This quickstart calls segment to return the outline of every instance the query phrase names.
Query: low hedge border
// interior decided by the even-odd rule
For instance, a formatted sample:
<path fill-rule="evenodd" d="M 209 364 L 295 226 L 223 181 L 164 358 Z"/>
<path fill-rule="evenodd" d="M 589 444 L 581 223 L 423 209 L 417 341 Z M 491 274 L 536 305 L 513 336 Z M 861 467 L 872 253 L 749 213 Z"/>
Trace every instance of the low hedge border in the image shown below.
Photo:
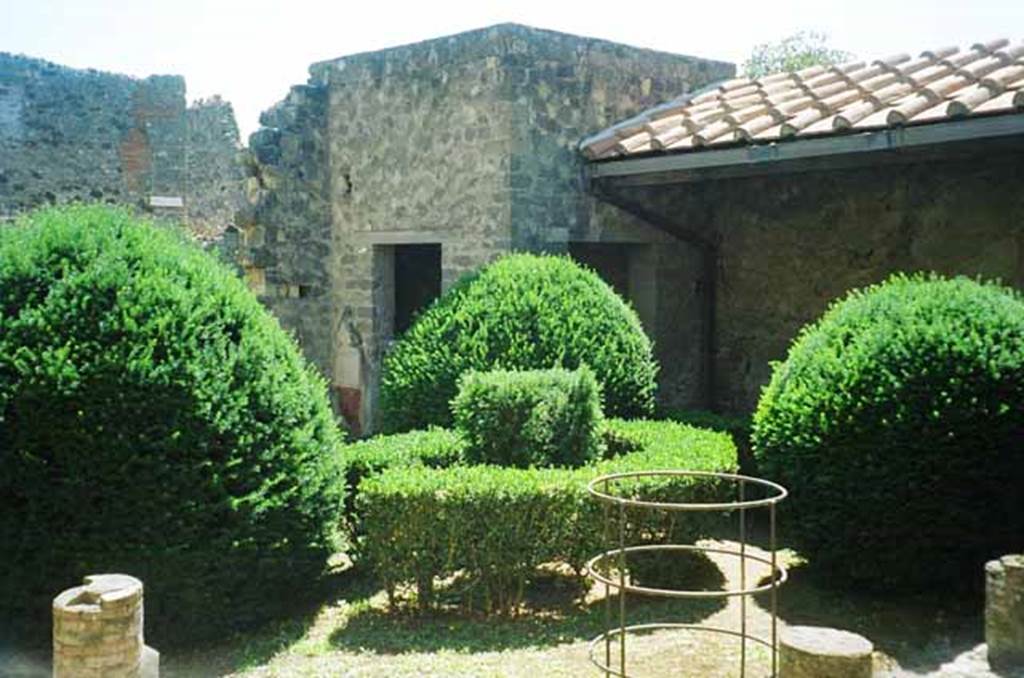
<path fill-rule="evenodd" d="M 364 478 L 394 467 L 412 467 L 445 468 L 461 463 L 464 457 L 465 442 L 457 431 L 436 427 L 427 429 L 388 435 L 380 435 L 345 445 L 340 453 L 346 470 L 346 516 L 349 521 L 353 521 L 354 501 L 357 489 Z"/>
<path fill-rule="evenodd" d="M 603 506 L 588 496 L 585 485 L 596 476 L 610 473 L 669 468 L 729 472 L 736 470 L 736 447 L 728 435 L 669 422 L 609 420 L 606 426 L 617 436 L 635 441 L 642 449 L 578 469 L 524 469 L 479 465 L 436 469 L 419 465 L 393 468 L 364 479 L 358 488 L 357 503 L 363 534 L 358 552 L 381 580 L 392 601 L 398 584 L 415 583 L 421 608 L 434 604 L 434 580 L 461 574 L 466 585 L 463 602 L 467 607 L 507 613 L 521 604 L 525 582 L 540 564 L 556 561 L 566 562 L 579 574 L 585 561 L 602 549 Z M 689 514 L 684 524 L 677 523 L 673 514 L 658 513 L 659 520 L 652 520 L 651 512 L 631 510 L 626 518 L 630 542 L 693 541 L 709 531 L 720 516 Z M 631 495 L 664 501 L 721 499 L 722 487 L 715 483 L 695 482 L 687 478 L 644 478 L 621 487 Z"/>

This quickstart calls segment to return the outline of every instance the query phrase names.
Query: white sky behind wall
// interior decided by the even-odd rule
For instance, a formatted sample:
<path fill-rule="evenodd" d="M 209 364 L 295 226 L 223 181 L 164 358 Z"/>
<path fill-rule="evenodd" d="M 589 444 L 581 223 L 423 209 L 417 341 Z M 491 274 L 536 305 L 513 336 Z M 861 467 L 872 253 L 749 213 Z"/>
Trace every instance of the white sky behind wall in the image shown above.
<path fill-rule="evenodd" d="M 157 2 L 146 0 L 0 0 L 0 51 L 21 53 L 80 68 L 93 68 L 139 76 L 169 73 L 185 75 L 190 100 L 219 94 L 233 103 L 244 139 L 258 127 L 258 114 L 285 96 L 290 85 L 305 82 L 309 63 L 347 54 L 380 49 L 505 22 L 514 22 L 643 47 L 741 63 L 755 44 L 778 40 L 802 29 L 828 33 L 831 45 L 868 59 L 952 44 L 964 45 L 998 37 L 1024 39 L 1024 0 L 856 0 L 760 1 L 734 0 L 615 1 L 521 0 L 514 2 L 423 0 L 416 2 L 357 0 L 269 2 L 265 0 L 181 0 Z"/>

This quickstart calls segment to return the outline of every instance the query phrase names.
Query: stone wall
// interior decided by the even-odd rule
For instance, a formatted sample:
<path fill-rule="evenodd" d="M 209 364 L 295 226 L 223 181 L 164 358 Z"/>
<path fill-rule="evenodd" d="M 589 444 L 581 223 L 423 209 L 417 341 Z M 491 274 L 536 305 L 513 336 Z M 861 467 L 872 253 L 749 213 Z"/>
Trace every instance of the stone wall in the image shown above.
<path fill-rule="evenodd" d="M 160 214 L 178 219 L 186 218 L 194 202 L 197 230 L 202 236 L 222 232 L 239 199 L 241 174 L 234 161 L 238 150 L 238 136 L 230 106 L 219 100 L 201 102 L 189 110 L 186 105 L 184 79 L 179 76 L 151 76 L 142 80 L 116 74 L 68 68 L 37 59 L 0 53 L 0 220 L 38 206 L 76 201 L 105 201 L 151 210 L 151 196 L 182 198 L 182 208 L 155 208 Z"/>
<path fill-rule="evenodd" d="M 0 53 L 0 215 L 9 216 L 41 204 L 96 200 L 140 205 L 148 195 L 180 195 L 181 171 L 184 165 L 184 139 L 185 83 L 179 76 L 154 76 L 141 81 L 120 75 L 71 69 L 40 60 Z"/>
<path fill-rule="evenodd" d="M 1007 284 L 1024 289 L 1024 193 L 1019 189 L 1024 163 L 1018 155 L 1007 153 L 912 164 L 876 165 L 860 168 L 692 183 L 628 190 L 631 198 L 656 212 L 666 229 L 695 231 L 717 243 L 714 372 L 717 408 L 736 413 L 751 412 L 771 373 L 770 361 L 784 359 L 789 344 L 802 326 L 820 316 L 831 302 L 851 289 L 879 282 L 895 271 L 929 271 L 1000 279 Z"/>
<path fill-rule="evenodd" d="M 186 161 L 187 174 L 185 192 L 187 213 L 185 217 L 192 231 L 204 239 L 215 239 L 233 222 L 235 213 L 243 206 L 243 173 L 239 156 L 241 152 L 238 129 L 231 103 L 215 96 L 208 99 L 195 101 L 186 111 L 187 128 Z"/>
<path fill-rule="evenodd" d="M 241 234 L 240 262 L 250 287 L 288 329 L 294 332 L 306 356 L 329 377 L 332 352 L 331 339 L 334 314 L 330 272 L 332 245 L 325 129 L 326 115 L 326 88 L 311 85 L 293 87 L 287 98 L 261 116 L 262 128 L 250 137 L 245 188 L 247 204 L 235 217 Z"/>
<path fill-rule="evenodd" d="M 503 33 L 506 95 L 513 108 L 512 144 L 509 182 L 512 200 L 513 248 L 520 250 L 564 250 L 566 241 L 586 239 L 597 225 L 591 223 L 594 213 L 583 182 L 583 159 L 577 148 L 583 138 L 672 98 L 733 76 L 736 68 L 731 64 L 636 48 L 600 40 L 512 26 Z"/>
<path fill-rule="evenodd" d="M 514 25 L 503 25 L 416 44 L 313 64 L 307 91 L 326 98 L 325 104 L 285 102 L 303 122 L 282 121 L 270 114 L 252 142 L 257 159 L 254 178 L 268 168 L 278 177 L 280 168 L 260 156 L 267 138 L 281 155 L 307 144 L 304 170 L 292 165 L 273 186 L 263 181 L 251 227 L 254 250 L 248 257 L 256 289 L 265 278 L 268 303 L 287 326 L 296 329 L 303 347 L 331 380 L 339 408 L 355 428 L 371 427 L 381 358 L 393 339 L 394 248 L 414 244 L 440 244 L 442 288 L 508 250 L 565 251 L 570 241 L 610 241 L 636 245 L 635 290 L 651 296 L 657 288 L 650 280 L 657 270 L 674 271 L 684 259 L 665 254 L 677 245 L 673 238 L 646 227 L 633 228 L 635 219 L 599 206 L 584 192 L 577 146 L 582 137 L 666 99 L 732 74 L 733 66 Z M 330 277 L 330 302 L 310 309 L 308 301 L 280 292 L 306 283 L 318 291 L 325 272 Z M 634 300 L 651 329 L 660 305 L 672 303 L 654 297 Z M 308 261 L 281 264 L 301 249 Z M 329 214 L 323 211 L 319 196 L 326 198 Z"/>

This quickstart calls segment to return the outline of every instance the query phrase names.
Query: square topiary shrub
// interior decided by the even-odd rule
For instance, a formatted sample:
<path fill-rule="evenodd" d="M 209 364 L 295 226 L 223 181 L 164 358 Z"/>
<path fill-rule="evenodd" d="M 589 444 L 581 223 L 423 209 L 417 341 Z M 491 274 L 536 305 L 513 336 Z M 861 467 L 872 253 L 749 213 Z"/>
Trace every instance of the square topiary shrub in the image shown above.
<path fill-rule="evenodd" d="M 467 372 L 460 380 L 458 393 L 451 403 L 456 426 L 461 431 L 466 443 L 465 456 L 469 463 L 485 463 L 523 468 L 549 466 L 575 467 L 600 458 L 603 448 L 601 432 L 603 419 L 600 388 L 591 369 L 583 366 L 575 370 L 558 369 L 519 371 Z"/>

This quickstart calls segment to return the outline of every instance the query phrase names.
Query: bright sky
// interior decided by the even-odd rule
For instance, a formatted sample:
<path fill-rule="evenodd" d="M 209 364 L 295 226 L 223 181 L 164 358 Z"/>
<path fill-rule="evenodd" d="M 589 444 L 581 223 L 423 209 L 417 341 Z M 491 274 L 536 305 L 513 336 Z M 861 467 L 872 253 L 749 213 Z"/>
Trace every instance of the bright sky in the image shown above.
<path fill-rule="evenodd" d="M 305 82 L 308 65 L 314 61 L 432 38 L 504 22 L 514 22 L 673 52 L 739 62 L 746 58 L 754 44 L 778 40 L 802 29 L 827 33 L 832 46 L 869 58 L 1003 37 L 1020 40 L 1024 35 L 1024 0 L 774 0 L 601 2 L 568 0 L 517 0 L 505 3 L 482 0 L 422 0 L 415 2 L 360 0 L 270 2 L 266 0 L 0 0 L 0 51 L 22 53 L 75 67 L 99 69 L 141 76 L 162 72 L 185 75 L 190 100 L 218 93 L 233 103 L 244 138 L 257 127 L 258 113 L 282 98 L 290 85 Z"/>

